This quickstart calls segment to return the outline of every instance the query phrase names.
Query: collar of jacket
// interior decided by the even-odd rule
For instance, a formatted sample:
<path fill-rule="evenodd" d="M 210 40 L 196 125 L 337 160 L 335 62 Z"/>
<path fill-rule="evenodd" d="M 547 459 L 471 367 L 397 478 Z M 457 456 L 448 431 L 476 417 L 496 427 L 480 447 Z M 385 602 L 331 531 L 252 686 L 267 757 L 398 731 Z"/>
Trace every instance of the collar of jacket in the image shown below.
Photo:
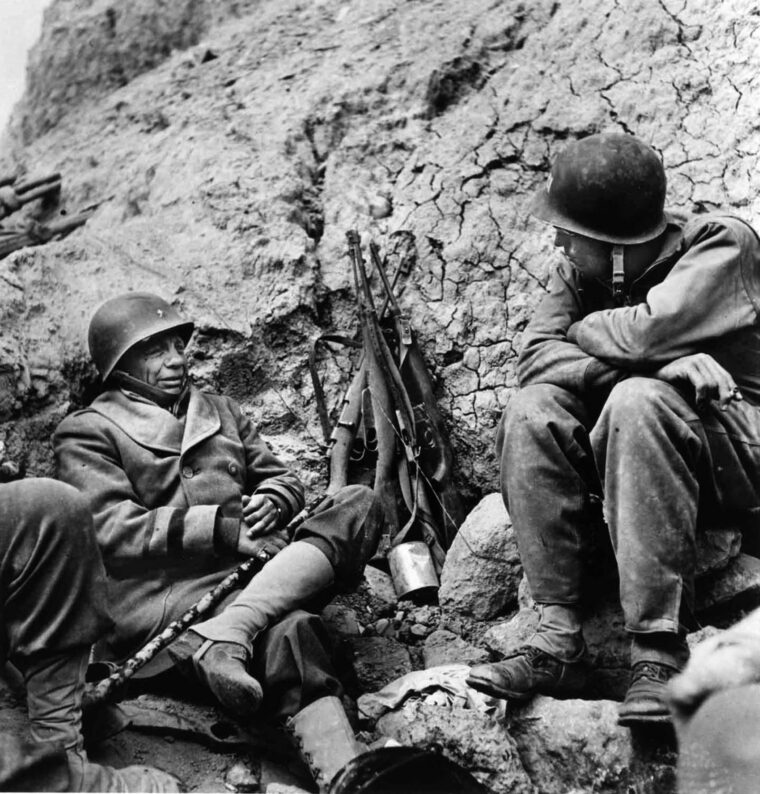
<path fill-rule="evenodd" d="M 191 386 L 186 417 L 183 421 L 151 401 L 131 397 L 122 389 L 111 389 L 102 394 L 91 404 L 91 408 L 107 418 L 120 428 L 125 434 L 142 446 L 152 449 L 183 454 L 189 449 L 215 434 L 221 428 L 221 420 L 215 405 L 197 389 Z"/>
<path fill-rule="evenodd" d="M 686 221 L 679 216 L 669 213 L 667 231 L 662 248 L 657 257 L 634 281 L 626 284 L 626 295 L 630 296 L 635 289 L 648 289 L 647 284 L 652 285 L 661 281 L 664 276 L 660 275 L 660 271 L 664 268 L 668 270 L 674 265 L 682 250 L 684 238 L 683 227 Z M 602 279 L 584 277 L 576 268 L 582 282 L 591 282 L 601 285 L 606 292 L 612 293 L 611 283 Z"/>

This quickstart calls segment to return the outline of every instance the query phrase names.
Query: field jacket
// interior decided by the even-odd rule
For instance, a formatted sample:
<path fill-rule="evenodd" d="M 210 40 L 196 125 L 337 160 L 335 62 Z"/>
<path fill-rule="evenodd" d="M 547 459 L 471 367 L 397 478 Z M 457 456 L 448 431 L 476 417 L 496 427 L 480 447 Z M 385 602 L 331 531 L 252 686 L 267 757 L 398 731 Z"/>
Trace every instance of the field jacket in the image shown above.
<path fill-rule="evenodd" d="M 708 353 L 732 375 L 746 400 L 760 406 L 760 241 L 751 227 L 737 218 L 723 215 L 707 215 L 669 223 L 661 254 L 633 283 L 626 285 L 626 305 L 615 308 L 610 285 L 583 276 L 566 261 L 553 273 L 546 295 L 526 328 L 517 370 L 519 384 L 550 383 L 582 395 L 611 385 L 629 373 L 647 374 L 678 358 L 698 352 Z"/>
<path fill-rule="evenodd" d="M 180 419 L 153 403 L 117 389 L 107 391 L 86 408 L 63 419 L 53 438 L 59 477 L 87 496 L 94 518 L 96 534 L 109 577 L 109 606 L 117 627 L 110 641 L 113 658 L 126 655 L 162 628 L 169 614 L 174 617 L 217 583 L 239 562 L 235 547 L 242 510 L 241 495 L 257 493 L 271 497 L 281 507 L 283 524 L 304 506 L 303 488 L 298 478 L 279 461 L 232 399 L 191 389 L 186 416 Z"/>

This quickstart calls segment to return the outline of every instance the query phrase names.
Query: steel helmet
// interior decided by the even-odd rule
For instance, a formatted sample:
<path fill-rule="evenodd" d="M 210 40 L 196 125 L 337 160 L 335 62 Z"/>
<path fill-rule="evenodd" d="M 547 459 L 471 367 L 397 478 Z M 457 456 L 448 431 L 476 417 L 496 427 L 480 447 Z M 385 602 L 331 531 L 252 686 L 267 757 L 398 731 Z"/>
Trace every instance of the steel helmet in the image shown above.
<path fill-rule="evenodd" d="M 370 750 L 350 760 L 333 778 L 328 788 L 328 794 L 486 794 L 487 790 L 463 767 L 439 753 L 427 749 L 405 746 L 393 746 Z"/>
<path fill-rule="evenodd" d="M 97 309 L 90 322 L 88 334 L 89 351 L 103 381 L 107 379 L 120 359 L 132 346 L 153 335 L 175 329 L 187 344 L 194 329 L 194 324 L 182 318 L 174 308 L 160 297 L 150 293 L 130 292 L 108 300 Z"/>
<path fill-rule="evenodd" d="M 662 161 L 653 149 L 632 135 L 608 133 L 600 133 L 572 142 L 555 159 L 548 182 L 534 195 L 529 211 L 538 219 L 554 226 L 598 240 L 621 245 L 646 242 L 658 236 L 666 227 L 667 217 L 664 211 L 666 179 Z"/>

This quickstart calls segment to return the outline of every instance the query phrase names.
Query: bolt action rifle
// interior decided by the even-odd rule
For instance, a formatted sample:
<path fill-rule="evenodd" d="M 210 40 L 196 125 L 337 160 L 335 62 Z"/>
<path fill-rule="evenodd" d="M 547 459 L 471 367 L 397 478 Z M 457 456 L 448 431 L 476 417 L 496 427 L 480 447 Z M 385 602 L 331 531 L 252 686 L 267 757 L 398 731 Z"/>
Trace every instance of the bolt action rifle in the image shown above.
<path fill-rule="evenodd" d="M 444 534 L 444 547 L 448 549 L 465 516 L 465 510 L 453 479 L 453 454 L 448 440 L 444 421 L 435 398 L 433 383 L 423 356 L 408 319 L 402 312 L 386 273 L 376 245 L 372 240 L 369 245 L 372 261 L 383 285 L 398 348 L 398 366 L 412 405 L 417 437 L 420 447 L 418 466 L 433 486 L 435 500 L 439 509 L 434 511 Z"/>
<path fill-rule="evenodd" d="M 30 222 L 21 230 L 8 231 L 0 229 L 0 260 L 11 253 L 24 247 L 41 245 L 55 238 L 61 238 L 77 228 L 85 224 L 92 214 L 94 210 L 87 210 L 81 213 L 44 225 L 34 221 Z"/>
<path fill-rule="evenodd" d="M 16 183 L 14 177 L 8 177 L 0 178 L 0 219 L 10 215 L 25 204 L 37 199 L 59 192 L 61 187 L 61 173 L 53 173 L 45 176 Z"/>
<path fill-rule="evenodd" d="M 376 453 L 374 488 L 384 507 L 392 545 L 396 545 L 416 530 L 429 547 L 436 568 L 439 572 L 445 558 L 446 538 L 432 514 L 430 487 L 420 465 L 420 454 L 414 410 L 397 363 L 387 343 L 375 306 L 357 232 L 352 230 L 347 233 L 349 255 L 351 260 L 362 334 L 366 386 L 363 391 L 361 408 L 365 429 L 371 414 L 373 434 L 365 434 L 365 440 Z M 399 492 L 409 514 L 408 520 L 402 525 L 399 509 Z M 349 407 L 350 390 L 344 411 L 352 410 L 351 419 L 355 416 L 356 406 Z M 354 380 L 359 381 L 362 367 Z"/>

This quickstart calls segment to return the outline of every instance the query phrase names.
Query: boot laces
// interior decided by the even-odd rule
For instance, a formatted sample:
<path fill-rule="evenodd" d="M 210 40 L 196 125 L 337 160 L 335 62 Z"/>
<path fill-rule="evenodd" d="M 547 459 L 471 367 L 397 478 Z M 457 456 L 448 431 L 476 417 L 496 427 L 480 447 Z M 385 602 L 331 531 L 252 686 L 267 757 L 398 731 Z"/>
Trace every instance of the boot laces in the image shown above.
<path fill-rule="evenodd" d="M 631 685 L 635 683 L 639 680 L 644 678 L 663 683 L 668 682 L 676 672 L 674 669 L 667 665 L 655 662 L 642 661 L 635 664 L 632 673 Z"/>

